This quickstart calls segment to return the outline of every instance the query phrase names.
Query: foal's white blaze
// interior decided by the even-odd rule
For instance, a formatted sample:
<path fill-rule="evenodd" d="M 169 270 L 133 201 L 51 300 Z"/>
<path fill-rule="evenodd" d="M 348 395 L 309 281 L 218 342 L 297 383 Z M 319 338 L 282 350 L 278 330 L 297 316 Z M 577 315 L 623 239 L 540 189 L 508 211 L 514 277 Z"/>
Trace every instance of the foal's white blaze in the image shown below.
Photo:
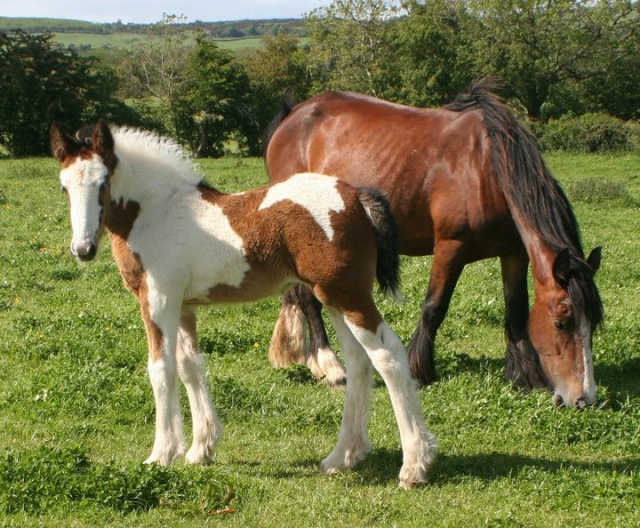
<path fill-rule="evenodd" d="M 258 210 L 263 210 L 280 201 L 289 200 L 294 202 L 308 210 L 325 233 L 330 242 L 333 238 L 333 228 L 331 224 L 330 211 L 339 212 L 345 210 L 345 204 L 336 187 L 337 178 L 309 173 L 297 174 L 286 180 L 270 187 Z M 327 187 L 327 179 L 334 179 L 334 186 Z"/>
<path fill-rule="evenodd" d="M 70 204 L 70 212 L 72 231 L 71 251 L 76 256 L 81 255 L 91 247 L 96 245 L 99 234 L 101 205 L 99 203 L 100 186 L 106 182 L 108 171 L 100 157 L 94 154 L 90 159 L 78 159 L 71 165 L 63 169 L 60 174 L 61 185 L 66 189 Z"/>

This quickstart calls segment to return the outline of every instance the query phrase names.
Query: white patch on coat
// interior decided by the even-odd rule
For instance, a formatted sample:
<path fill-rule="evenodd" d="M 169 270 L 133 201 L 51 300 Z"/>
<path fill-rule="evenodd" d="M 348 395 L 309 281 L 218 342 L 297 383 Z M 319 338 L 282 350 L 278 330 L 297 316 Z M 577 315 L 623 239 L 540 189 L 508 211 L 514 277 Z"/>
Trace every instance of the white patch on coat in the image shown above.
<path fill-rule="evenodd" d="M 596 403 L 596 386 L 593 368 L 593 360 L 591 342 L 591 338 L 588 325 L 584 324 L 580 328 L 580 333 L 582 337 L 583 355 L 583 363 L 584 373 L 583 384 L 584 400 L 587 405 L 592 405 Z"/>
<path fill-rule="evenodd" d="M 70 203 L 70 212 L 72 231 L 72 247 L 80 245 L 86 242 L 96 242 L 100 225 L 100 218 L 99 191 L 100 187 L 106 180 L 108 172 L 101 157 L 95 154 L 87 159 L 78 158 L 73 164 L 61 170 L 60 175 L 60 183 L 66 190 Z"/>
<path fill-rule="evenodd" d="M 223 285 L 239 288 L 250 268 L 245 255 L 243 240 L 234 230 L 220 207 L 202 200 L 197 189 L 171 197 L 164 207 L 146 212 L 143 204 L 141 211 L 128 238 L 128 242 L 133 251 L 138 253 L 151 279 L 157 281 L 162 291 L 173 290 L 185 300 L 206 299 L 210 288 Z"/>
<path fill-rule="evenodd" d="M 330 211 L 339 212 L 345 210 L 345 204 L 337 188 L 337 178 L 313 173 L 297 174 L 286 180 L 270 187 L 258 210 L 266 209 L 281 201 L 289 200 L 303 207 L 308 211 L 323 230 L 330 242 L 333 238 L 334 232 L 331 223 Z"/>

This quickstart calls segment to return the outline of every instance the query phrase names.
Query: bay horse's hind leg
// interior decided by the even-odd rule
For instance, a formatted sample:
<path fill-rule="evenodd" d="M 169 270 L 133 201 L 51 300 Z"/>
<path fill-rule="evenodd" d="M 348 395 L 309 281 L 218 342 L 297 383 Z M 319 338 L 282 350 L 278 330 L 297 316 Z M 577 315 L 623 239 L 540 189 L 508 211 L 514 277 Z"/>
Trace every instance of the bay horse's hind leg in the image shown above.
<path fill-rule="evenodd" d="M 461 256 L 463 243 L 459 241 L 440 240 L 436 245 L 431 270 L 429 283 L 423 306 L 420 320 L 408 348 L 408 352 L 412 375 L 420 385 L 428 385 L 437 379 L 434 355 L 434 345 L 436 334 L 447 313 L 453 292 L 464 267 L 464 262 Z"/>
<path fill-rule="evenodd" d="M 351 312 L 346 316 L 331 308 L 329 313 L 341 343 L 347 366 L 348 379 L 344 413 L 338 442 L 334 450 L 323 462 L 322 468 L 327 472 L 335 472 L 352 465 L 364 456 L 369 445 L 366 434 L 366 429 L 371 400 L 371 364 L 379 372 L 387 387 L 400 433 L 403 455 L 403 465 L 399 474 L 400 486 L 408 488 L 425 481 L 427 470 L 433 462 L 437 448 L 435 438 L 427 431 L 422 414 L 416 384 L 411 377 L 406 352 L 400 340 L 382 319 L 372 302 L 365 313 Z M 379 321 L 375 332 L 367 330 L 367 322 Z"/>
<path fill-rule="evenodd" d="M 317 300 L 308 287 L 301 285 L 297 285 L 299 302 L 309 327 L 310 340 L 305 359 L 307 365 L 316 378 L 321 379 L 331 387 L 342 386 L 346 385 L 346 371 L 330 345 L 321 314 L 322 304 Z"/>
<path fill-rule="evenodd" d="M 269 358 L 273 367 L 285 367 L 293 363 L 305 363 L 309 368 L 316 379 L 322 380 L 331 386 L 343 386 L 346 382 L 346 374 L 344 368 L 331 348 L 321 315 L 322 305 L 313 295 L 309 288 L 300 284 L 288 291 L 283 298 L 281 311 L 273 332 L 269 349 Z M 305 339 L 305 320 L 309 329 L 309 343 Z"/>
<path fill-rule="evenodd" d="M 181 380 L 185 386 L 189 400 L 193 424 L 193 440 L 192 445 L 186 455 L 186 463 L 207 463 L 212 459 L 218 441 L 222 433 L 222 427 L 210 399 L 206 379 L 206 370 L 204 364 L 204 358 L 198 347 L 196 329 L 196 318 L 195 307 L 183 307 L 177 343 L 178 372 Z"/>
<path fill-rule="evenodd" d="M 506 355 L 505 378 L 521 389 L 528 391 L 537 388 L 548 388 L 548 383 L 537 354 L 529 340 L 528 331 L 528 323 L 529 311 L 527 277 L 529 259 L 524 249 L 520 252 L 500 257 L 505 303 L 505 336 L 507 343 Z"/>

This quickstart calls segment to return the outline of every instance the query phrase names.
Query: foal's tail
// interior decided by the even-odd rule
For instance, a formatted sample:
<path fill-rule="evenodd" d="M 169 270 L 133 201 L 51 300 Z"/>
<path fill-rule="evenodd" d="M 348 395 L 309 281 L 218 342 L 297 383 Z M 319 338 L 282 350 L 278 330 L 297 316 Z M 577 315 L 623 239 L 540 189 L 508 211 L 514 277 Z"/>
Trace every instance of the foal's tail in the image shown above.
<path fill-rule="evenodd" d="M 400 299 L 400 266 L 398 229 L 387 199 L 382 193 L 374 189 L 362 186 L 358 191 L 359 198 L 375 230 L 378 247 L 378 254 L 376 266 L 376 277 L 382 293 L 391 296 L 396 299 Z"/>

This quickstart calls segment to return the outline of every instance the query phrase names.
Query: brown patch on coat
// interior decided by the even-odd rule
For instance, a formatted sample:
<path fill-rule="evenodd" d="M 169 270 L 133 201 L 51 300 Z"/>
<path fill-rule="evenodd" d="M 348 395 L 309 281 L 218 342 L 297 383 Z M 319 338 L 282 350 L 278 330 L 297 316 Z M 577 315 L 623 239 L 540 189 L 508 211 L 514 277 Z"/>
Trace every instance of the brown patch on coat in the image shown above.
<path fill-rule="evenodd" d="M 209 290 L 210 302 L 249 301 L 277 294 L 296 283 L 308 284 L 322 303 L 348 314 L 349 319 L 360 327 L 375 332 L 382 319 L 372 300 L 377 254 L 377 244 L 374 229 L 370 222 L 354 188 L 338 180 L 337 187 L 346 207 L 342 212 L 329 212 L 334 234 L 333 240 L 328 240 L 325 232 L 306 208 L 290 200 L 282 200 L 263 210 L 258 210 L 269 188 L 233 195 L 222 194 L 214 190 L 201 188 L 202 198 L 222 208 L 233 229 L 243 240 L 246 257 L 250 267 L 240 288 L 221 284 Z"/>
<path fill-rule="evenodd" d="M 105 226 L 109 232 L 113 255 L 126 288 L 134 294 L 138 301 L 147 336 L 149 356 L 152 361 L 156 361 L 162 358 L 163 344 L 163 333 L 156 323 L 151 319 L 148 300 L 148 290 L 146 280 L 146 273 L 139 255 L 131 249 L 128 243 L 128 237 L 140 212 L 140 205 L 133 200 L 126 203 L 121 199 L 119 202 L 111 201 L 105 215 Z"/>

